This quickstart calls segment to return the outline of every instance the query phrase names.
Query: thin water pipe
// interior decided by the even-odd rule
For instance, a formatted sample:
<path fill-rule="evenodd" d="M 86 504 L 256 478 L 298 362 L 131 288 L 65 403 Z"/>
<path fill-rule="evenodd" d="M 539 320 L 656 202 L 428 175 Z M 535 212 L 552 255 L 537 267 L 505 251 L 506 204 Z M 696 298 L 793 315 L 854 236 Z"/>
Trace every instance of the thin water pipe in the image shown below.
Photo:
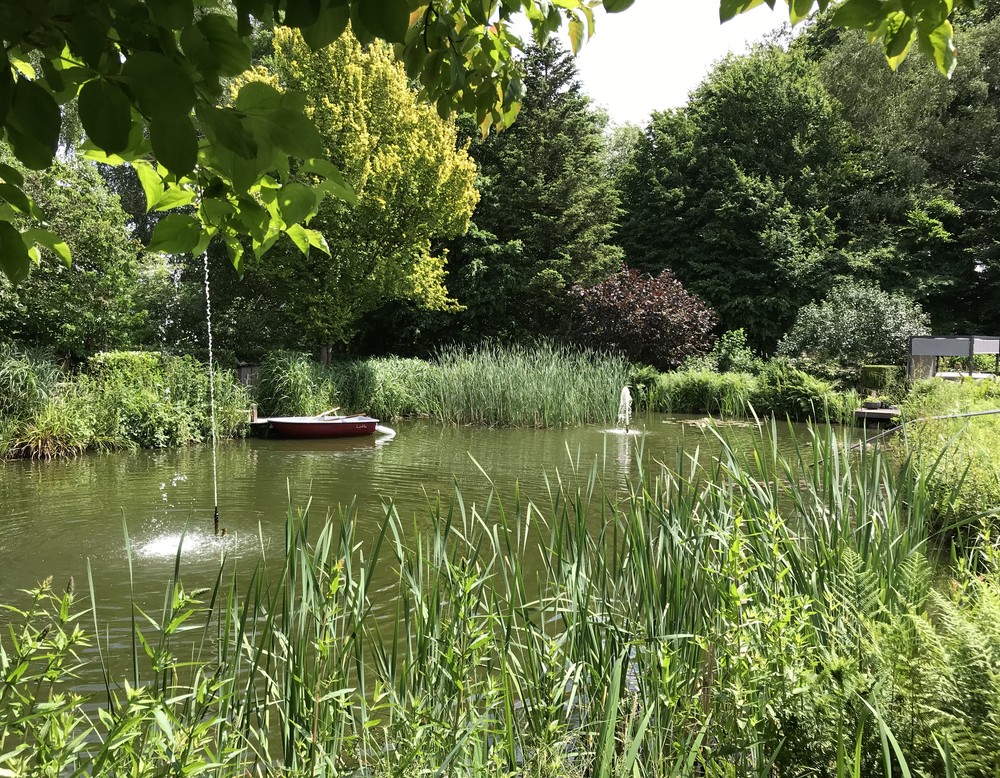
<path fill-rule="evenodd" d="M 210 402 L 211 434 L 212 468 L 213 482 L 214 514 L 214 535 L 219 536 L 218 484 L 217 480 L 216 421 L 214 394 L 213 338 L 212 331 L 208 253 L 207 250 L 203 253 L 204 281 L 206 308 Z"/>
<path fill-rule="evenodd" d="M 862 445 L 867 445 L 902 429 L 907 425 L 915 423 L 936 420 L 943 420 L 1000 414 L 1000 409 L 993 409 L 989 410 L 929 416 L 905 421 L 903 423 L 882 431 L 871 437 L 852 445 L 849 450 L 859 449 Z"/>

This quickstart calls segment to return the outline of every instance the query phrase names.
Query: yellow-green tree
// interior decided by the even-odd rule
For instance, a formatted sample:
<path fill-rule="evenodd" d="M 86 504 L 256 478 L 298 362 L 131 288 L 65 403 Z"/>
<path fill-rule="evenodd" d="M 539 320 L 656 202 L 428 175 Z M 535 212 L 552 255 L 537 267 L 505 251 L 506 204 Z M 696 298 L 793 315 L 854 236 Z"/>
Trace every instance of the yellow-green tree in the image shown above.
<path fill-rule="evenodd" d="M 280 28 L 275 33 L 273 55 L 247 78 L 265 81 L 278 88 L 299 91 L 307 96 L 306 110 L 322 136 L 327 158 L 337 165 L 356 194 L 356 203 L 326 197 L 308 227 L 324 235 L 326 246 L 314 246 L 304 255 L 289 238 L 261 259 L 247 258 L 245 284 L 230 287 L 234 296 L 230 319 L 237 330 L 248 327 L 262 347 L 322 348 L 349 341 L 361 316 L 390 299 L 407 299 L 434 310 L 454 305 L 445 289 L 445 253 L 435 250 L 437 241 L 464 233 L 478 198 L 474 185 L 475 165 L 458 142 L 454 125 L 417 97 L 388 46 L 376 42 L 364 48 L 349 32 L 321 51 L 312 52 L 297 31 Z"/>

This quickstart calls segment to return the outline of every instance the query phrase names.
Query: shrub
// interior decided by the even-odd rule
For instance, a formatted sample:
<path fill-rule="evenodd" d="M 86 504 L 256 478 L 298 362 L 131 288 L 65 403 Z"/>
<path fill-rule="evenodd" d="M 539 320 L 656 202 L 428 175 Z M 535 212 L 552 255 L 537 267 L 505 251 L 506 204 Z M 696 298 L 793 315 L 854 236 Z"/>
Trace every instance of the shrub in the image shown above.
<path fill-rule="evenodd" d="M 689 358 L 683 364 L 683 369 L 756 374 L 763 370 L 764 362 L 748 345 L 745 330 L 741 328 L 723 333 L 713 346 L 710 352 L 705 356 Z"/>
<path fill-rule="evenodd" d="M 44 357 L 27 352 L 18 351 L 8 346 L 0 346 L 0 419 L 15 420 L 23 420 L 28 418 L 45 404 L 63 377 L 62 372 L 54 362 Z"/>
<path fill-rule="evenodd" d="M 775 359 L 767 364 L 757 379 L 751 399 L 752 404 L 758 413 L 767 413 L 798 420 L 827 417 L 835 421 L 844 420 L 847 412 L 845 399 L 841 398 L 830 384 L 807 374 L 791 366 L 783 360 Z"/>
<path fill-rule="evenodd" d="M 576 300 L 574 337 L 588 347 L 619 352 L 635 362 L 653 365 L 660 369 L 673 369 L 689 357 L 707 354 L 712 342 L 711 333 L 717 322 L 716 313 L 697 296 L 686 291 L 681 284 L 668 270 L 653 278 L 634 270 L 625 270 L 590 288 L 574 286 L 570 293 Z"/>
<path fill-rule="evenodd" d="M 117 442 L 127 441 L 142 447 L 159 448 L 209 440 L 211 435 L 209 380 L 205 367 L 189 356 L 172 356 L 151 352 L 109 352 L 96 355 L 87 363 L 90 376 L 89 395 L 96 408 L 95 426 L 99 438 Z M 230 373 L 215 371 L 215 388 L 217 433 L 221 438 L 242 434 L 246 427 L 245 409 L 249 406 L 248 392 Z"/>
<path fill-rule="evenodd" d="M 818 360 L 836 361 L 854 366 L 866 363 L 901 364 L 908 352 L 908 341 L 911 336 L 926 334 L 930 331 L 930 320 L 917 303 L 904 295 L 887 293 L 876 285 L 858 282 L 849 282 L 833 288 L 822 302 L 804 306 L 799 312 L 794 325 L 779 344 L 778 354 L 788 356 L 805 356 Z"/>
<path fill-rule="evenodd" d="M 906 391 L 902 367 L 894 365 L 862 365 L 860 371 L 860 384 L 862 393 L 873 393 L 879 395 L 888 396 L 896 400 L 902 399 Z"/>

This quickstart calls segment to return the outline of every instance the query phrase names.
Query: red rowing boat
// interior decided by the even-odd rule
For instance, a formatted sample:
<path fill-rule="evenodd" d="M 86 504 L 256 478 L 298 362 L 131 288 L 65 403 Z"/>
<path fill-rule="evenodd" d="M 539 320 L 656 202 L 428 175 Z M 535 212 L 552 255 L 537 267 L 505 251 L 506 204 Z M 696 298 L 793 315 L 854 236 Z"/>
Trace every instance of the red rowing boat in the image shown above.
<path fill-rule="evenodd" d="M 315 417 L 272 417 L 267 420 L 274 432 L 283 437 L 292 438 L 333 438 L 361 436 L 374 434 L 378 419 L 363 415 L 343 416 L 332 416 L 322 415 Z"/>

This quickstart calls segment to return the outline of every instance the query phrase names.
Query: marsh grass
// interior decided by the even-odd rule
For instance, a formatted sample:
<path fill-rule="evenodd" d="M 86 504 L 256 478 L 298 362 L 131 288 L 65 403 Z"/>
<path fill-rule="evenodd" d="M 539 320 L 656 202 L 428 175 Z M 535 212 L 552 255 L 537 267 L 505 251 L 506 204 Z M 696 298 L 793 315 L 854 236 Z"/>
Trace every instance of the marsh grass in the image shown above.
<path fill-rule="evenodd" d="M 690 459 L 678 473 L 648 460 L 625 494 L 602 483 L 602 471 L 571 465 L 536 502 L 519 493 L 472 507 L 458 491 L 450 502 L 435 502 L 419 525 L 399 516 L 390 503 L 375 539 L 359 544 L 355 504 L 317 523 L 310 507 L 288 511 L 284 555 L 263 560 L 241 585 L 227 561 L 205 591 L 184 588 L 179 555 L 159 614 L 135 610 L 131 668 L 105 667 L 108 691 L 99 712 L 68 692 L 83 641 L 101 643 L 100 612 L 92 595 L 94 635 L 84 636 L 72 595 L 41 586 L 0 645 L 0 767 L 16 774 L 77 774 L 585 776 L 987 775 L 997 770 L 1000 588 L 991 544 L 979 545 L 976 560 L 956 551 L 943 587 L 928 526 L 930 499 L 922 472 L 871 449 L 852 455 L 848 441 L 829 427 L 813 429 L 788 457 L 779 454 L 773 426 L 748 450 L 736 450 L 720 431 L 716 459 Z M 376 569 L 396 570 L 395 593 L 372 590 Z"/>
<path fill-rule="evenodd" d="M 630 365 L 622 358 L 542 343 L 534 346 L 503 346 L 487 343 L 470 350 L 449 350 L 440 353 L 437 358 L 441 373 L 437 406 L 440 418 L 448 423 L 499 426 L 556 427 L 586 423 L 613 422 L 616 418 L 620 391 L 629 381 Z"/>
<path fill-rule="evenodd" d="M 451 424 L 548 428 L 615 421 L 620 391 L 629 381 L 630 366 L 620 358 L 543 343 L 531 346 L 486 344 L 470 349 L 443 350 L 431 361 L 395 358 L 381 358 L 336 362 L 326 368 L 302 354 L 277 353 L 262 362 L 258 400 L 266 415 L 311 415 L 335 406 L 351 412 L 365 412 L 386 420 L 402 417 L 429 417 Z"/>

